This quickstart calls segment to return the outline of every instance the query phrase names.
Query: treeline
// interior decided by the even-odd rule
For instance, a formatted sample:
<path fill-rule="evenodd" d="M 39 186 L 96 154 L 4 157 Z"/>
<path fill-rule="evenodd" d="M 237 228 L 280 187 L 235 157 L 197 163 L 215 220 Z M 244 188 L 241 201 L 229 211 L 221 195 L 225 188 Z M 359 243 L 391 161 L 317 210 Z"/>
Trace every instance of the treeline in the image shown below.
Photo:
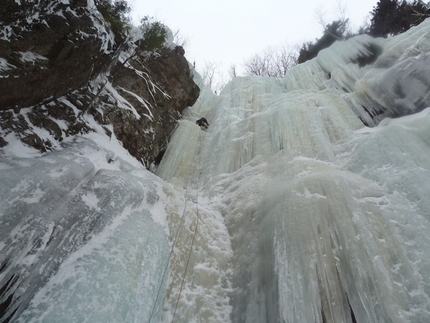
<path fill-rule="evenodd" d="M 348 18 L 341 18 L 325 25 L 322 36 L 314 41 L 307 42 L 299 46 L 281 46 L 268 48 L 263 53 L 254 55 L 242 64 L 244 74 L 282 78 L 291 67 L 314 58 L 323 49 L 328 47 L 338 40 L 343 40 L 361 34 L 368 34 L 374 37 L 390 37 L 405 32 L 413 26 L 417 25 L 430 16 L 430 7 L 421 0 L 408 1 L 404 0 L 379 0 L 370 13 L 370 20 L 368 24 L 360 27 L 358 31 L 351 32 Z M 129 28 L 130 20 L 129 15 L 131 10 L 126 0 L 95 0 L 96 7 L 110 24 L 118 42 L 124 40 Z M 167 28 L 161 23 L 149 17 L 145 17 L 141 21 L 139 26 L 143 33 L 143 42 L 140 46 L 140 50 L 151 51 L 156 51 L 163 46 L 167 33 Z M 226 78 L 220 71 L 220 66 L 215 63 L 208 63 L 199 70 L 206 85 L 215 91 L 221 90 L 226 82 L 222 81 Z M 237 69 L 234 65 L 230 67 L 228 79 L 237 76 Z M 180 41 L 182 46 L 186 46 L 187 40 L 180 40 L 175 33 L 175 41 Z"/>
<path fill-rule="evenodd" d="M 105 20 L 109 23 L 114 34 L 116 42 L 121 42 L 125 37 L 128 30 L 128 24 L 130 21 L 129 15 L 131 10 L 126 0 L 96 0 L 95 3 L 97 9 L 103 16 Z"/>
<path fill-rule="evenodd" d="M 98 10 L 109 24 L 115 36 L 115 40 L 119 43 L 125 39 L 130 28 L 131 20 L 130 16 L 131 8 L 126 0 L 95 0 L 95 4 Z M 167 38 L 168 30 L 165 25 L 151 17 L 147 16 L 141 19 L 139 27 L 142 33 L 142 40 L 139 45 L 140 51 L 155 52 L 162 48 Z"/>
<path fill-rule="evenodd" d="M 297 59 L 297 63 L 302 63 L 317 56 L 319 51 L 331 45 L 337 40 L 343 40 L 359 34 L 368 34 L 374 37 L 387 37 L 396 35 L 404 32 L 414 26 L 419 24 L 430 15 L 430 9 L 422 0 L 415 0 L 411 2 L 395 0 L 380 0 L 370 13 L 371 15 L 369 26 L 362 26 L 357 33 L 352 33 L 348 32 L 348 19 L 334 21 L 325 27 L 322 37 L 313 42 L 308 42 L 302 45 Z"/>
<path fill-rule="evenodd" d="M 330 46 L 337 40 L 344 40 L 357 35 L 364 34 L 368 34 L 374 37 L 390 37 L 405 32 L 413 26 L 417 25 L 430 16 L 430 7 L 421 0 L 405 1 L 407 0 L 379 0 L 370 13 L 370 19 L 367 25 L 361 26 L 358 31 L 352 32 L 349 26 L 349 20 L 343 17 L 324 25 L 322 17 L 320 23 L 324 27 L 322 36 L 314 41 L 307 42 L 301 45 L 291 46 L 286 45 L 282 46 L 268 48 L 260 54 L 256 54 L 245 61 L 242 65 L 244 75 L 253 75 L 269 77 L 283 78 L 288 70 L 294 66 L 316 57 L 319 51 Z M 238 76 L 237 69 L 235 65 L 230 66 L 227 77 L 220 69 L 220 65 L 215 63 L 207 63 L 199 71 L 203 78 L 205 84 L 215 92 L 219 92 L 231 78 Z M 370 47 L 369 51 L 377 51 L 378 49 Z"/>

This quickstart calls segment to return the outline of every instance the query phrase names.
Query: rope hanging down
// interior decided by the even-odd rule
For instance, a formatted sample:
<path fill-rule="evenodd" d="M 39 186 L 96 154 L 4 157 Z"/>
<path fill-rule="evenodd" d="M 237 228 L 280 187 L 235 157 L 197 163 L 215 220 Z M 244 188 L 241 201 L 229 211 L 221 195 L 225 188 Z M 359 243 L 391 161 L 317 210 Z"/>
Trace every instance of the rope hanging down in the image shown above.
<path fill-rule="evenodd" d="M 196 197 L 196 223 L 194 232 L 190 248 L 186 265 L 182 279 L 182 281 L 180 289 L 175 306 L 175 308 L 171 322 L 173 323 L 176 313 L 177 308 L 183 288 L 187 271 L 188 269 L 190 259 L 194 243 L 198 227 L 199 221 L 199 216 L 198 197 L 199 191 L 198 182 L 197 186 Z M 199 179 L 200 177 L 201 171 L 199 174 Z"/>
<path fill-rule="evenodd" d="M 153 317 L 156 305 L 158 301 L 159 296 L 167 271 L 169 267 L 170 260 L 174 250 L 179 234 L 180 229 L 182 228 L 185 215 L 187 208 L 187 200 L 189 184 L 189 180 L 192 172 L 189 172 L 187 178 L 185 197 L 185 202 L 184 209 L 182 213 L 181 220 L 177 230 L 175 236 L 163 273 L 162 279 L 157 292 L 156 298 L 154 302 L 148 322 L 150 323 Z M 197 215 L 196 224 L 189 253 L 188 258 L 181 285 L 179 294 L 177 299 L 173 316 L 171 322 L 173 323 L 175 317 L 178 304 L 183 287 L 188 267 L 195 238 L 197 231 L 199 221 L 198 204 L 199 187 L 201 171 L 199 173 L 197 185 L 196 208 L 197 208 L 196 213 Z M 199 145 L 197 153 L 200 157 L 200 153 L 201 145 L 200 138 L 201 134 L 199 134 Z M 199 159 L 199 166 L 200 164 L 200 158 Z"/>
<path fill-rule="evenodd" d="M 198 164 L 200 168 L 200 169 L 197 182 L 196 195 L 196 223 L 192 240 L 190 247 L 187 261 L 186 265 L 182 279 L 181 286 L 178 295 L 171 323 L 175 322 L 174 321 L 178 305 L 183 288 L 185 281 L 185 279 L 189 264 L 193 247 L 195 240 L 199 223 L 200 218 L 199 215 L 199 207 L 198 202 L 199 192 L 199 188 L 201 172 L 201 164 L 200 160 L 201 156 L 200 152 L 201 150 L 201 143 L 202 145 L 200 138 L 201 134 L 199 134 L 199 145 L 197 153 L 199 157 L 198 160 Z"/>
<path fill-rule="evenodd" d="M 161 282 L 159 286 L 154 304 L 152 308 L 150 317 L 149 318 L 148 323 L 150 323 L 151 322 L 158 299 L 167 271 L 169 267 L 170 260 L 173 253 L 176 242 L 179 235 L 179 232 L 183 224 L 184 216 L 187 209 L 187 199 L 189 179 L 190 175 L 188 175 L 187 180 L 185 196 L 185 202 L 184 209 L 182 214 L 180 223 L 176 232 L 174 240 L 172 244 L 171 250 L 168 257 L 164 270 Z"/>

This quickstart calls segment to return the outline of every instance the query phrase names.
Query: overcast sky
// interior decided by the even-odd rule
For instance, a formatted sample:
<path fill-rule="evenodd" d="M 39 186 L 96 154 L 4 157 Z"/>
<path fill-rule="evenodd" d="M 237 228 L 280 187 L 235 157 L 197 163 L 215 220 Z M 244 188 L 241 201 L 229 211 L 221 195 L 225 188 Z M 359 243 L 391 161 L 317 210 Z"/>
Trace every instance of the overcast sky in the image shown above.
<path fill-rule="evenodd" d="M 230 65 L 234 64 L 239 68 L 245 60 L 256 54 L 262 53 L 268 46 L 280 46 L 286 43 L 291 46 L 314 40 L 322 35 L 322 27 L 317 21 L 317 11 L 322 12 L 328 24 L 340 15 L 339 0 L 219 0 L 215 1 L 195 0 L 128 0 L 133 10 L 132 16 L 135 23 L 145 16 L 153 17 L 165 24 L 174 32 L 179 30 L 181 35 L 188 40 L 188 44 L 185 48 L 188 61 L 195 62 L 198 70 L 207 62 L 221 63 L 226 71 Z M 350 19 L 351 26 L 357 28 L 361 26 L 379 0 L 342 0 L 342 7 L 346 8 L 345 16 Z"/>

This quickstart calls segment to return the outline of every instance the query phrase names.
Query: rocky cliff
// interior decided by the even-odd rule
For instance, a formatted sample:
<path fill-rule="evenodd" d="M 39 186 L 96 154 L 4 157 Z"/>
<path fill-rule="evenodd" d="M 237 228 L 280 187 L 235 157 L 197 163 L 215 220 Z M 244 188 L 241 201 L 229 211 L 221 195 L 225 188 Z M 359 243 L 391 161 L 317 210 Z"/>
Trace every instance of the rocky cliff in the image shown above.
<path fill-rule="evenodd" d="M 66 142 L 81 134 L 96 130 L 94 124 L 102 125 L 106 136 L 116 136 L 130 153 L 148 167 L 160 158 L 165 144 L 183 110 L 195 102 L 200 90 L 192 79 L 192 72 L 182 50 L 168 40 L 163 48 L 149 52 L 143 48 L 143 34 L 139 28 L 129 26 L 127 30 L 119 31 L 107 20 L 100 10 L 99 1 L 91 0 L 50 1 L 36 0 L 4 0 L 0 9 L 0 137 L 0 148 L 16 137 L 26 144 L 42 152 L 58 149 Z"/>

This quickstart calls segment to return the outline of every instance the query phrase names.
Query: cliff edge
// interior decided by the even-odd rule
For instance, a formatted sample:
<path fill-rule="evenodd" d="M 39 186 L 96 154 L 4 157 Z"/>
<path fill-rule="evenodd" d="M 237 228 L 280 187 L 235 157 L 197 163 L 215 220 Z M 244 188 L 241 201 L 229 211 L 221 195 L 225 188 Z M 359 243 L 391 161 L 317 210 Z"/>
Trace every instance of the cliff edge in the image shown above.
<path fill-rule="evenodd" d="M 5 0 L 0 11 L 0 101 L 0 147 L 4 147 L 13 139 L 17 138 L 26 144 L 42 152 L 58 149 L 76 136 L 95 130 L 94 123 L 102 125 L 106 136 L 116 136 L 130 153 L 148 168 L 159 158 L 170 135 L 183 110 L 197 100 L 200 90 L 192 79 L 192 71 L 184 55 L 183 49 L 167 39 L 162 47 L 149 51 L 144 46 L 144 33 L 137 27 L 128 26 L 120 31 L 102 9 L 103 1 L 88 0 L 52 1 L 25 1 Z"/>

